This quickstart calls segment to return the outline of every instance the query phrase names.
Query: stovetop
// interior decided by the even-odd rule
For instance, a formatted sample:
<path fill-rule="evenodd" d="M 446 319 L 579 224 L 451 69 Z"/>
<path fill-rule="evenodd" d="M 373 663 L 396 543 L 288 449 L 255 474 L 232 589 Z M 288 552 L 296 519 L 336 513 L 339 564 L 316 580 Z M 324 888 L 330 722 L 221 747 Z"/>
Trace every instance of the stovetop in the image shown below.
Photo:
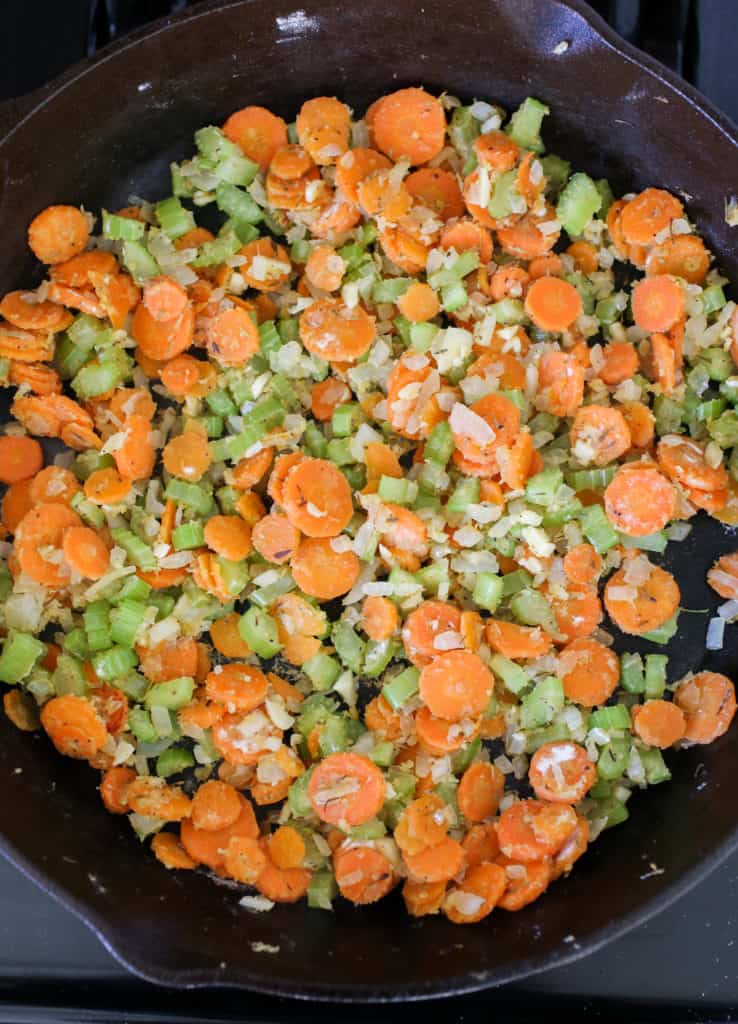
<path fill-rule="evenodd" d="M 646 924 L 582 960 L 500 989 L 434 1005 L 434 1016 L 428 1003 L 421 1012 L 450 1022 L 474 1021 L 493 1012 L 498 1019 L 540 1020 L 542 1013 L 607 1021 L 738 1021 L 738 854 L 683 899 Z M 353 1020 L 389 1023 L 414 1011 L 399 1007 L 330 1007 L 230 991 L 188 992 L 159 988 L 132 977 L 85 926 L 0 859 L 0 1022 L 200 1021 L 206 1024 L 247 1019 L 251 1021 Z M 74 61 L 136 27 L 198 1 L 177 0 L 2 0 L 3 31 L 0 35 L 0 99 L 21 95 L 43 84 Z M 682 74 L 738 122 L 738 0 L 598 0 L 592 4 L 618 32 Z M 648 879 L 642 880 L 644 899 L 648 894 Z"/>

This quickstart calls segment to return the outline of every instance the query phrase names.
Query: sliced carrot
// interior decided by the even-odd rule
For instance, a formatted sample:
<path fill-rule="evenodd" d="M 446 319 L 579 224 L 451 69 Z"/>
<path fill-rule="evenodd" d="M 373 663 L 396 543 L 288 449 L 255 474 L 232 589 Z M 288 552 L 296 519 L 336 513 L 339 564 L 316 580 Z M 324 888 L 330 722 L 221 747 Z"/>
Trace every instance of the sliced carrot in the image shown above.
<path fill-rule="evenodd" d="M 738 552 L 734 552 L 719 557 L 707 573 L 707 582 L 716 593 L 727 600 L 738 599 Z"/>
<path fill-rule="evenodd" d="M 364 447 L 364 458 L 367 474 L 366 493 L 375 493 L 377 489 L 382 476 L 387 476 L 399 479 L 404 476 L 404 470 L 395 452 L 386 443 L 371 441 Z"/>
<path fill-rule="evenodd" d="M 277 621 L 279 639 L 282 645 L 282 653 L 287 660 L 296 665 L 300 665 L 320 651 L 321 642 L 318 638 L 325 634 L 327 626 L 324 614 L 297 594 L 289 593 L 278 598 L 273 607 L 272 612 Z"/>
<path fill-rule="evenodd" d="M 547 255 L 559 239 L 559 231 L 549 231 L 545 233 L 539 229 L 539 225 L 555 220 L 555 211 L 547 204 L 545 210 L 539 214 L 528 213 L 511 225 L 503 227 L 497 225 L 497 239 L 503 251 L 509 255 L 525 259 L 533 259 Z"/>
<path fill-rule="evenodd" d="M 584 371 L 574 356 L 569 353 L 553 351 L 544 354 L 539 365 L 539 400 L 543 409 L 554 415 L 562 417 L 573 416 L 583 401 L 584 389 Z"/>
<path fill-rule="evenodd" d="M 404 852 L 403 857 L 410 878 L 415 881 L 431 883 L 450 880 L 458 874 L 464 866 L 465 856 L 461 843 L 447 836 L 439 843 L 413 854 Z"/>
<path fill-rule="evenodd" d="M 182 637 L 175 641 L 162 641 L 150 647 L 137 646 L 136 650 L 140 660 L 140 669 L 146 678 L 155 683 L 163 682 L 180 677 L 194 677 L 197 665 L 197 646 L 194 639 Z"/>
<path fill-rule="evenodd" d="M 490 294 L 495 301 L 499 301 L 506 297 L 519 298 L 523 295 L 530 281 L 530 274 L 523 268 L 513 264 L 507 264 L 500 268 L 491 276 L 489 288 Z"/>
<path fill-rule="evenodd" d="M 300 337 L 306 349 L 321 358 L 331 361 L 353 362 L 367 352 L 374 340 L 375 334 L 375 321 L 360 305 L 350 309 L 342 301 L 335 299 L 321 299 L 314 303 L 301 314 L 299 324 Z"/>
<path fill-rule="evenodd" d="M 392 865 L 386 856 L 379 850 L 364 846 L 347 848 L 340 847 L 334 852 L 333 861 L 335 878 L 342 895 L 351 902 L 358 905 L 367 905 L 378 901 L 392 889 L 396 880 Z"/>
<path fill-rule="evenodd" d="M 675 488 L 652 463 L 641 468 L 635 468 L 617 472 L 605 491 L 605 508 L 608 518 L 618 530 L 630 536 L 644 536 L 662 530 L 677 514 L 677 501 Z"/>
<path fill-rule="evenodd" d="M 51 282 L 47 290 L 47 297 L 52 302 L 65 307 L 69 310 L 77 310 L 102 320 L 106 314 L 105 309 L 92 288 L 80 288 L 76 289 Z"/>
<path fill-rule="evenodd" d="M 236 503 L 235 509 L 238 513 L 247 523 L 253 527 L 266 513 L 266 509 L 263 502 L 258 494 L 249 490 L 241 494 Z"/>
<path fill-rule="evenodd" d="M 139 569 L 136 570 L 137 575 L 153 589 L 158 590 L 165 589 L 180 584 L 187 577 L 187 567 L 172 569 L 161 569 L 149 572 Z"/>
<path fill-rule="evenodd" d="M 0 482 L 4 484 L 15 484 L 30 478 L 39 472 L 43 464 L 43 451 L 38 441 L 26 436 L 5 435 L 0 437 Z"/>
<path fill-rule="evenodd" d="M 160 373 L 161 382 L 170 393 L 179 398 L 193 392 L 202 378 L 202 369 L 205 364 L 188 355 L 183 354 L 176 357 L 165 364 Z"/>
<path fill-rule="evenodd" d="M 480 921 L 490 914 L 503 896 L 508 885 L 508 877 L 503 867 L 493 863 L 483 863 L 469 869 L 460 883 L 451 889 L 444 902 L 443 909 L 447 918 L 455 924 L 472 924 Z"/>
<path fill-rule="evenodd" d="M 101 537 L 91 528 L 84 526 L 68 528 L 64 533 L 62 549 L 67 562 L 71 568 L 85 578 L 94 580 L 99 579 L 108 571 L 110 557 L 108 549 Z"/>
<path fill-rule="evenodd" d="M 140 299 L 140 290 L 129 275 L 120 273 L 112 274 L 100 274 L 90 270 L 90 281 L 107 317 L 114 329 L 124 329 L 128 315 L 136 306 Z"/>
<path fill-rule="evenodd" d="M 347 151 L 337 161 L 335 178 L 337 187 L 350 202 L 358 204 L 358 186 L 375 171 L 390 168 L 391 164 L 385 155 L 372 149 L 357 147 Z"/>
<path fill-rule="evenodd" d="M 429 209 L 440 219 L 444 221 L 462 216 L 465 211 L 462 195 L 455 175 L 441 168 L 424 167 L 410 174 L 404 181 L 404 185 L 417 204 Z"/>
<path fill-rule="evenodd" d="M 482 863 L 495 861 L 500 852 L 495 822 L 472 824 L 461 842 L 465 852 L 467 866 L 470 868 Z"/>
<path fill-rule="evenodd" d="M 408 716 L 403 716 L 392 708 L 383 695 L 379 694 L 366 705 L 364 712 L 364 722 L 369 730 L 374 733 L 382 740 L 398 740 L 406 730 Z"/>
<path fill-rule="evenodd" d="M 307 537 L 300 542 L 291 559 L 290 567 L 296 583 L 304 593 L 322 600 L 329 600 L 347 593 L 353 586 L 359 574 L 360 564 L 358 557 L 352 550 L 344 551 L 336 551 L 333 547 L 330 539 L 319 537 Z"/>
<path fill-rule="evenodd" d="M 614 652 L 597 641 L 586 636 L 572 640 L 563 650 L 559 658 L 559 668 L 566 696 L 572 701 L 587 707 L 593 707 L 605 703 L 618 687 L 620 671 L 618 659 Z"/>
<path fill-rule="evenodd" d="M 84 487 L 85 497 L 93 503 L 101 505 L 117 505 L 123 502 L 131 489 L 131 481 L 122 477 L 116 469 L 111 467 L 93 471 L 85 482 Z"/>
<path fill-rule="evenodd" d="M 271 466 L 274 456 L 274 449 L 270 447 L 265 447 L 253 455 L 241 459 L 231 472 L 229 483 L 234 487 L 240 490 L 249 490 L 260 482 Z"/>
<path fill-rule="evenodd" d="M 481 822 L 495 814 L 504 791 L 505 777 L 497 767 L 487 762 L 479 762 L 473 764 L 464 772 L 457 790 L 457 801 L 460 812 L 468 822 Z"/>
<path fill-rule="evenodd" d="M 630 402 L 624 402 L 620 405 L 620 409 L 625 419 L 629 429 L 633 448 L 640 450 L 647 448 L 652 444 L 655 433 L 655 418 L 649 407 L 641 401 L 634 401 Z"/>
<path fill-rule="evenodd" d="M 494 392 L 473 403 L 470 407 L 472 413 L 483 420 L 489 429 L 484 440 L 480 440 L 479 429 L 475 426 L 472 431 L 463 427 L 455 427 L 452 418 L 451 427 L 456 446 L 465 458 L 485 462 L 502 446 L 512 447 L 520 431 L 520 411 L 517 405 L 503 395 Z"/>
<path fill-rule="evenodd" d="M 209 548 L 224 558 L 236 562 L 241 561 L 249 555 L 253 549 L 251 538 L 251 528 L 247 522 L 237 515 L 221 515 L 212 517 L 205 523 L 204 534 L 205 542 Z"/>
<path fill-rule="evenodd" d="M 151 425 L 147 417 L 138 414 L 133 414 L 126 419 L 123 429 L 124 439 L 122 445 L 113 452 L 118 472 L 122 478 L 129 480 L 138 480 L 150 477 L 156 460 L 156 451 L 150 439 Z"/>
<path fill-rule="evenodd" d="M 159 832 L 152 837 L 151 844 L 152 851 L 163 866 L 170 870 L 174 869 L 183 870 L 192 870 L 197 866 L 195 861 L 187 854 L 177 835 L 171 832 Z"/>
<path fill-rule="evenodd" d="M 653 631 L 666 623 L 674 614 L 679 606 L 680 590 L 672 574 L 658 566 L 652 565 L 647 579 L 637 584 L 629 582 L 625 576 L 627 565 L 612 575 L 605 588 L 605 605 L 612 620 L 622 632 L 636 635 Z"/>
<path fill-rule="evenodd" d="M 50 301 L 38 301 L 35 293 L 28 293 L 21 291 L 15 291 L 6 294 L 0 302 L 0 314 L 12 325 L 22 330 L 45 332 L 57 332 L 65 329 L 72 321 L 72 315 L 62 306 Z"/>
<path fill-rule="evenodd" d="M 3 496 L 0 517 L 2 524 L 9 533 L 13 534 L 26 514 L 33 506 L 34 502 L 30 494 L 33 477 L 9 485 Z"/>
<path fill-rule="evenodd" d="M 258 329 L 251 317 L 244 309 L 236 306 L 219 313 L 209 321 L 206 332 L 206 341 L 208 352 L 218 362 L 225 366 L 241 366 L 248 362 L 259 350 L 259 336 Z"/>
<path fill-rule="evenodd" d="M 136 779 L 136 773 L 132 769 L 121 766 L 117 766 L 107 770 L 103 776 L 100 787 L 100 794 L 106 809 L 111 813 L 122 814 L 127 813 L 128 807 L 126 794 L 129 784 Z"/>
<path fill-rule="evenodd" d="M 595 273 L 598 269 L 598 261 L 597 250 L 591 243 L 584 240 L 576 240 L 567 248 L 566 252 L 574 261 L 575 269 L 585 274 Z"/>
<path fill-rule="evenodd" d="M 378 642 L 387 639 L 398 629 L 399 617 L 396 605 L 386 597 L 373 595 L 365 598 L 362 607 L 361 627 L 370 639 Z"/>
<path fill-rule="evenodd" d="M 206 676 L 205 683 L 205 691 L 208 699 L 226 706 L 230 712 L 239 711 L 247 713 L 261 706 L 267 694 L 269 682 L 266 676 L 259 668 L 243 663 L 232 663 L 224 665 L 219 665 Z"/>
<path fill-rule="evenodd" d="M 469 719 L 460 724 L 456 721 L 438 717 L 433 715 L 427 706 L 422 706 L 415 715 L 415 730 L 418 743 L 422 749 L 436 756 L 440 756 L 457 751 L 475 738 L 479 732 L 479 718 Z"/>
<path fill-rule="evenodd" d="M 300 543 L 300 532 L 294 527 L 286 516 L 279 513 L 273 513 L 259 520 L 253 527 L 251 537 L 254 549 L 268 561 L 280 564 L 288 562 L 294 555 Z"/>
<path fill-rule="evenodd" d="M 320 819 L 331 824 L 346 824 L 352 827 L 364 823 L 377 814 L 385 799 L 386 787 L 382 771 L 368 758 L 354 753 L 335 753 L 329 755 L 318 764 L 313 772 L 308 788 L 308 796 L 313 809 Z"/>
<path fill-rule="evenodd" d="M 52 698 L 41 709 L 41 724 L 60 753 L 73 758 L 87 760 L 98 752 L 107 741 L 108 733 L 104 723 L 91 703 L 82 697 L 72 694 Z"/>
<path fill-rule="evenodd" d="M 536 658 L 544 655 L 550 650 L 552 643 L 550 636 L 540 627 L 530 627 L 500 620 L 491 619 L 487 621 L 486 632 L 486 640 L 495 651 L 512 660 Z"/>
<path fill-rule="evenodd" d="M 428 284 L 420 282 L 414 282 L 398 300 L 398 307 L 403 316 L 412 322 L 419 323 L 428 321 L 438 314 L 440 307 L 440 303 L 436 293 Z"/>
<path fill-rule="evenodd" d="M 576 288 L 564 280 L 553 277 L 542 277 L 534 281 L 528 289 L 525 301 L 526 313 L 541 330 L 559 332 L 567 330 L 582 313 L 582 300 Z"/>
<path fill-rule="evenodd" d="M 456 650 L 442 653 L 422 669 L 419 681 L 420 697 L 434 716 L 452 721 L 478 717 L 487 707 L 494 688 L 494 677 L 479 656 L 469 652 Z"/>
<path fill-rule="evenodd" d="M 672 220 L 679 218 L 683 215 L 683 207 L 681 202 L 665 190 L 654 188 L 647 188 L 623 206 L 620 218 L 623 237 L 631 245 L 652 245 L 660 233 L 669 227 Z"/>
<path fill-rule="evenodd" d="M 89 228 L 87 219 L 80 209 L 70 206 L 58 205 L 47 207 L 33 219 L 28 230 L 28 243 L 35 256 L 43 263 L 48 264 L 62 263 L 81 253 L 86 247 L 89 237 Z"/>
<path fill-rule="evenodd" d="M 688 742 L 704 744 L 712 742 L 724 734 L 730 726 L 736 711 L 735 687 L 729 678 L 719 673 L 704 671 L 690 677 L 679 686 L 674 695 L 675 704 L 682 710 L 685 716 L 685 728 L 684 737 Z"/>
<path fill-rule="evenodd" d="M 319 165 L 332 165 L 349 148 L 350 120 L 350 112 L 347 106 L 334 97 L 319 97 L 305 101 L 296 117 L 296 129 L 299 142 Z"/>
<path fill-rule="evenodd" d="M 280 148 L 274 155 L 269 167 L 270 173 L 284 180 L 291 180 L 300 178 L 315 167 L 315 163 L 309 153 L 301 146 L 294 144 L 289 144 Z"/>
<path fill-rule="evenodd" d="M 662 748 L 668 748 L 685 736 L 686 721 L 684 712 L 676 703 L 659 699 L 647 700 L 643 705 L 636 705 L 631 709 L 632 727 L 636 735 L 647 745 Z"/>
<path fill-rule="evenodd" d="M 225 759 L 236 765 L 248 765 L 257 764 L 259 760 L 270 752 L 270 748 L 282 739 L 282 730 L 275 726 L 268 717 L 258 710 L 251 713 L 257 716 L 258 731 L 254 731 L 252 724 L 248 722 L 245 726 L 243 714 L 227 714 L 212 728 L 212 737 L 215 746 Z"/>
<path fill-rule="evenodd" d="M 408 615 L 401 633 L 407 657 L 418 667 L 423 667 L 441 652 L 435 646 L 436 637 L 447 632 L 460 633 L 461 623 L 461 612 L 455 605 L 435 600 L 430 600 L 422 603 Z"/>
<path fill-rule="evenodd" d="M 91 284 L 90 273 L 105 274 L 116 274 L 119 269 L 118 261 L 113 253 L 96 249 L 80 253 L 65 262 L 56 264 L 50 268 L 49 275 L 52 281 L 74 288 L 83 288 Z"/>
<path fill-rule="evenodd" d="M 496 130 L 479 135 L 475 142 L 475 152 L 479 163 L 488 169 L 498 173 L 508 171 L 515 167 L 521 156 L 521 151 L 519 146 L 509 135 L 502 131 Z"/>
<path fill-rule="evenodd" d="M 61 379 L 56 371 L 52 368 L 39 363 L 27 363 L 12 361 L 9 369 L 8 378 L 9 382 L 17 386 L 27 385 L 34 394 L 42 396 L 61 392 L 62 388 Z"/>
<path fill-rule="evenodd" d="M 211 831 L 216 831 L 226 829 L 233 825 L 240 816 L 242 811 L 241 799 L 236 789 L 223 781 L 211 779 L 205 782 L 197 789 L 192 800 L 191 817 L 192 823 L 196 828 Z"/>
<path fill-rule="evenodd" d="M 325 459 L 302 459 L 290 469 L 281 490 L 281 503 L 286 514 L 294 526 L 309 537 L 327 538 L 337 536 L 347 525 L 353 513 L 353 506 L 351 490 L 346 478 L 334 464 Z"/>
<path fill-rule="evenodd" d="M 161 275 L 147 279 L 143 289 L 143 304 L 150 315 L 156 320 L 162 322 L 176 321 L 184 312 L 188 304 L 188 296 L 186 290 L 176 281 L 169 277 Z"/>
<path fill-rule="evenodd" d="M 330 420 L 336 407 L 349 401 L 351 393 L 347 384 L 335 377 L 330 375 L 322 381 L 313 385 L 311 391 L 311 412 L 316 419 L 325 422 Z"/>
<path fill-rule="evenodd" d="M 567 641 L 589 636 L 600 623 L 603 616 L 602 605 L 595 587 L 587 585 L 572 584 L 568 586 L 566 595 L 547 593 L 556 621 L 558 633 Z"/>
<path fill-rule="evenodd" d="M 597 776 L 596 766 L 589 758 L 585 749 L 578 744 L 568 741 L 557 741 L 541 745 L 532 757 L 529 768 L 529 779 L 536 796 L 541 800 L 557 803 L 572 804 L 581 800 L 595 783 Z"/>
<path fill-rule="evenodd" d="M 651 249 L 646 259 L 646 275 L 667 274 L 682 278 L 691 284 L 702 284 L 708 272 L 710 263 L 710 254 L 701 239 L 695 235 L 686 234 L 673 237 Z"/>
<path fill-rule="evenodd" d="M 662 470 L 670 479 L 684 487 L 694 490 L 712 492 L 726 489 L 728 480 L 727 471 L 722 463 L 713 467 L 706 461 L 704 445 L 690 438 L 668 435 L 659 442 L 657 449 L 657 459 Z"/>
<path fill-rule="evenodd" d="M 625 418 L 617 408 L 591 405 L 581 407 L 576 412 L 570 434 L 573 453 L 582 463 L 604 466 L 618 459 L 631 448 L 630 432 Z"/>
<path fill-rule="evenodd" d="M 446 881 L 432 883 L 418 882 L 408 879 L 403 883 L 402 894 L 407 912 L 415 918 L 437 913 L 441 910 L 446 894 Z"/>
<path fill-rule="evenodd" d="M 414 226 L 411 231 L 405 227 L 388 227 L 380 233 L 380 243 L 385 254 L 389 260 L 402 270 L 410 274 L 418 274 L 424 270 L 428 254 L 428 247 L 418 234 Z"/>
<path fill-rule="evenodd" d="M 497 905 L 508 911 L 518 911 L 531 903 L 546 891 L 552 876 L 551 864 L 549 860 L 521 863 L 517 860 L 511 860 L 503 855 L 496 859 L 497 864 L 505 869 L 507 876 L 507 886 Z M 515 874 L 511 874 L 510 869 L 514 869 Z"/>
<path fill-rule="evenodd" d="M 528 267 L 528 273 L 531 281 L 546 276 L 554 276 L 559 277 L 563 275 L 563 268 L 561 257 L 555 253 L 549 253 L 545 255 L 536 257 L 529 262 Z"/>
<path fill-rule="evenodd" d="M 572 806 L 528 799 L 518 801 L 502 812 L 498 821 L 497 831 L 502 853 L 507 857 L 525 863 L 536 862 L 553 855 L 563 846 L 576 827 L 577 817 Z"/>
<path fill-rule="evenodd" d="M 463 218 L 446 225 L 443 230 L 440 237 L 440 247 L 445 250 L 453 249 L 458 253 L 465 251 L 476 250 L 479 254 L 480 262 L 484 264 L 489 262 L 492 257 L 492 237 L 486 228 L 478 224 L 473 220 Z"/>
<path fill-rule="evenodd" d="M 278 149 L 287 144 L 288 136 L 285 121 L 262 106 L 248 106 L 232 113 L 223 125 L 223 131 L 227 138 L 238 145 L 247 157 L 257 163 L 265 172 Z"/>
<path fill-rule="evenodd" d="M 563 569 L 568 579 L 572 582 L 579 584 L 590 584 L 595 582 L 601 574 L 603 566 L 603 561 L 601 557 L 591 544 L 582 543 L 570 549 L 563 559 Z"/>
<path fill-rule="evenodd" d="M 177 320 L 163 322 L 155 319 L 141 302 L 136 309 L 131 326 L 131 333 L 143 355 L 149 359 L 157 361 L 168 361 L 186 351 L 192 344 L 194 337 L 194 327 L 195 315 L 191 305 L 187 306 L 181 316 Z"/>
<path fill-rule="evenodd" d="M 446 122 L 443 108 L 439 100 L 418 87 L 399 90 L 383 98 L 377 108 L 372 127 L 374 142 L 377 148 L 395 161 L 406 159 L 413 165 L 424 164 L 440 153 L 445 141 Z"/>
<path fill-rule="evenodd" d="M 551 864 L 551 881 L 570 872 L 575 862 L 586 852 L 589 842 L 590 832 L 588 820 L 579 814 L 577 820 L 577 825 L 573 832 L 564 845 L 555 856 Z"/>
<path fill-rule="evenodd" d="M 49 556 L 58 551 L 60 557 L 64 533 L 68 528 L 81 526 L 81 521 L 75 512 L 60 503 L 41 503 L 30 510 L 19 524 L 15 536 L 15 554 L 22 571 L 36 581 L 50 587 L 63 587 L 69 582 L 69 575 L 67 567 L 61 560 L 50 560 Z"/>
<path fill-rule="evenodd" d="M 604 364 L 599 370 L 599 376 L 607 385 L 616 385 L 631 378 L 638 372 L 639 364 L 639 359 L 634 345 L 628 342 L 611 342 L 603 349 Z"/>
<path fill-rule="evenodd" d="M 649 332 L 664 332 L 669 330 L 684 316 L 686 303 L 684 290 L 675 278 L 666 274 L 661 274 L 641 279 L 634 286 L 631 298 L 631 302 L 634 320 L 636 325 Z"/>
<path fill-rule="evenodd" d="M 231 838 L 242 837 L 248 839 L 257 839 L 259 832 L 252 805 L 247 798 L 239 794 L 241 808 L 239 816 L 233 823 L 224 829 L 216 830 L 198 829 L 190 818 L 185 819 L 181 826 L 181 841 L 188 855 L 199 864 L 203 864 L 213 869 L 217 869 L 223 866 L 226 852 Z"/>
<path fill-rule="evenodd" d="M 310 871 L 302 868 L 281 869 L 276 866 L 270 856 L 267 836 L 261 838 L 260 843 L 262 850 L 266 855 L 266 865 L 254 883 L 258 891 L 267 898 L 275 902 L 293 903 L 302 898 L 307 890 L 312 876 Z"/>

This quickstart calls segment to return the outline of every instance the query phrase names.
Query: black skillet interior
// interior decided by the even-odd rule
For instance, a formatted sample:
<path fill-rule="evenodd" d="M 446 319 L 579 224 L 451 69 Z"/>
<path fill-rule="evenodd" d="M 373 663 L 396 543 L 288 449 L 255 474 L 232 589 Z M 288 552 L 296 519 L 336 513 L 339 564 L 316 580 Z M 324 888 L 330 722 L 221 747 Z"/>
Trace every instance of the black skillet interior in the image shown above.
<path fill-rule="evenodd" d="M 738 278 L 738 260 L 722 210 L 736 178 L 735 130 L 714 111 L 702 109 L 695 93 L 628 48 L 619 52 L 612 34 L 577 0 L 467 0 L 451 9 L 443 0 L 380 0 L 372 5 L 306 0 L 297 11 L 285 0 L 207 6 L 141 36 L 66 77 L 0 146 L 0 217 L 6 242 L 0 251 L 0 291 L 21 285 L 38 272 L 24 246 L 25 227 L 37 210 L 54 201 L 81 202 L 92 210 L 126 204 L 130 192 L 156 198 L 166 190 L 168 162 L 188 152 L 193 130 L 247 103 L 262 103 L 291 119 L 304 96 L 335 93 L 362 110 L 378 95 L 404 83 L 500 101 L 509 109 L 531 92 L 551 105 L 545 133 L 550 148 L 620 188 L 658 184 L 682 194 L 728 274 Z M 39 883 L 87 920 L 121 961 L 150 980 L 177 985 L 230 984 L 301 997 L 392 1000 L 446 994 L 498 984 L 583 954 L 653 913 L 700 877 L 735 845 L 738 814 L 732 796 L 738 765 L 735 733 L 712 746 L 669 757 L 674 782 L 632 799 L 630 823 L 600 840 L 574 873 L 520 915 L 496 914 L 476 928 L 460 929 L 438 918 L 412 922 L 402 914 L 398 897 L 362 910 L 340 905 L 334 916 L 287 906 L 257 917 L 238 906 L 239 893 L 199 875 L 166 874 L 140 847 L 125 822 L 102 812 L 89 769 L 55 756 L 45 739 L 18 733 L 3 719 L 0 769 L 6 781 L 0 816 L 3 852 Z M 715 524 L 700 522 L 690 538 L 666 554 L 683 587 L 683 603 L 689 610 L 715 607 L 703 575 L 716 554 L 735 546 L 729 534 Z M 719 654 L 704 655 L 705 614 L 683 614 L 672 650 L 671 677 L 702 665 L 730 671 L 738 659 L 728 646 Z"/>

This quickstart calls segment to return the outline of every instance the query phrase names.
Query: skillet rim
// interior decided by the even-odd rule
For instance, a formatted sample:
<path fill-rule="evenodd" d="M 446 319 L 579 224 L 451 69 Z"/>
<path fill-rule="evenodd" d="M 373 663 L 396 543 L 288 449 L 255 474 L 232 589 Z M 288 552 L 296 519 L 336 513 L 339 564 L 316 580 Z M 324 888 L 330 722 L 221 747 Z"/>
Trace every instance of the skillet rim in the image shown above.
<path fill-rule="evenodd" d="M 656 916 L 719 867 L 738 847 L 738 823 L 732 835 L 721 842 L 710 854 L 659 893 L 645 900 L 637 909 L 600 928 L 588 938 L 557 951 L 526 957 L 509 968 L 474 971 L 426 983 L 395 983 L 389 995 L 380 978 L 375 985 L 350 986 L 316 981 L 301 984 L 300 991 L 261 980 L 258 974 L 237 967 L 238 980 L 224 980 L 221 973 L 212 969 L 150 970 L 150 964 L 131 951 L 126 938 L 101 913 L 51 879 L 0 834 L 0 854 L 43 891 L 85 923 L 115 960 L 137 977 L 160 986 L 178 986 L 187 989 L 212 988 L 256 991 L 265 995 L 323 1002 L 391 1004 L 470 994 L 514 982 L 582 959 Z M 0 151 L 19 129 L 68 87 L 142 42 L 183 24 L 209 17 L 212 13 L 237 6 L 247 6 L 252 0 L 207 0 L 196 8 L 159 19 L 107 45 L 95 56 L 81 60 L 36 91 L 0 104 L 0 130 L 3 120 L 16 122 L 0 137 Z M 617 58 L 660 82 L 718 130 L 738 152 L 738 126 L 695 88 L 665 66 L 619 36 L 584 0 L 545 0 L 553 6 L 570 10 L 592 29 L 592 43 L 606 47 Z"/>

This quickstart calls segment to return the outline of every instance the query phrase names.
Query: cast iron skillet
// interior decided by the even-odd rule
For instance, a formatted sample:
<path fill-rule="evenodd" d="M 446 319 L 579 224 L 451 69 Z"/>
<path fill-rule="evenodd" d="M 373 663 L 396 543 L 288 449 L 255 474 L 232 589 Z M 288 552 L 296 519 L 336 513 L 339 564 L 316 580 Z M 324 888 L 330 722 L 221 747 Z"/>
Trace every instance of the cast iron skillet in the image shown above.
<path fill-rule="evenodd" d="M 291 119 L 305 96 L 335 93 L 362 110 L 377 96 L 403 84 L 424 84 L 432 90 L 499 100 L 510 110 L 529 92 L 548 102 L 553 112 L 545 127 L 550 148 L 618 187 L 663 186 L 681 193 L 728 274 L 738 280 L 738 255 L 722 211 L 738 172 L 736 129 L 689 87 L 615 37 L 579 0 L 464 0 L 450 8 L 446 0 L 374 0 L 373 4 L 305 0 L 298 11 L 286 0 L 255 0 L 249 3 L 215 4 L 160 24 L 64 75 L 0 144 L 0 294 L 39 274 L 24 245 L 26 225 L 39 209 L 52 202 L 83 203 L 90 209 L 123 205 L 131 192 L 155 197 L 165 193 L 168 162 L 189 152 L 193 130 L 247 103 L 263 103 Z M 521 914 L 494 913 L 483 925 L 461 929 L 437 917 L 414 922 L 404 916 L 397 896 L 362 911 L 342 904 L 334 915 L 283 906 L 258 917 L 238 907 L 239 893 L 197 874 L 167 874 L 139 845 L 125 821 L 103 813 L 90 769 L 55 755 L 46 739 L 23 734 L 1 721 L 0 851 L 43 888 L 87 922 L 119 960 L 145 979 L 178 986 L 235 985 L 293 997 L 350 1000 L 401 1000 L 464 992 L 507 982 L 582 956 L 647 919 L 700 880 L 738 845 L 738 809 L 734 797 L 738 752 L 735 731 L 715 744 L 669 757 L 674 781 L 632 798 L 630 823 L 603 836 L 572 874 Z M 667 558 L 679 576 L 687 609 L 715 607 L 703 576 L 712 559 L 736 544 L 718 525 L 701 522 L 686 543 L 674 546 Z M 704 656 L 705 615 L 682 614 L 678 642 L 672 643 L 672 678 L 699 665 L 731 672 L 737 659 L 728 652 Z M 260 942 L 280 953 L 254 951 Z"/>

